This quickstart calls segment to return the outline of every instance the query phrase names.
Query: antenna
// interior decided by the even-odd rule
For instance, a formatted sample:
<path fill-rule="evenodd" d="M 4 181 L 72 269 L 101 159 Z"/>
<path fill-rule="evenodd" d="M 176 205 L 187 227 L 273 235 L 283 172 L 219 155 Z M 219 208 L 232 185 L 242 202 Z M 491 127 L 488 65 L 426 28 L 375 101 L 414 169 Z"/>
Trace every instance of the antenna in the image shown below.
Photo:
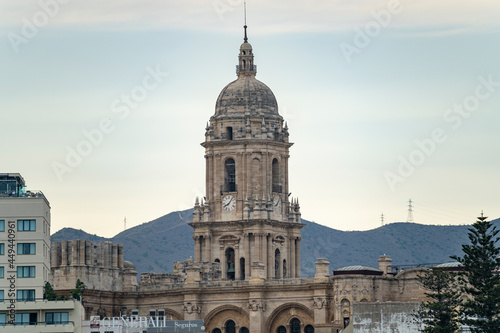
<path fill-rule="evenodd" d="M 381 225 L 384 226 L 384 215 L 382 211 L 381 218 Z"/>
<path fill-rule="evenodd" d="M 413 203 L 411 199 L 409 199 L 408 211 L 408 215 L 406 223 L 407 222 L 414 222 L 413 215 Z"/>
<path fill-rule="evenodd" d="M 126 230 L 126 217 L 124 217 L 124 230 Z"/>

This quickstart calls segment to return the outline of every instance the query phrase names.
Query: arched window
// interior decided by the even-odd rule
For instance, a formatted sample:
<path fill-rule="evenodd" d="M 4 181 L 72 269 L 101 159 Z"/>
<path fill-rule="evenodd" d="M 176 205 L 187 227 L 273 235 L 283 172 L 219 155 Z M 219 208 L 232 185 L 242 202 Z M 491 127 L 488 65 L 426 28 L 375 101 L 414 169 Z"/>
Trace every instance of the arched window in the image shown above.
<path fill-rule="evenodd" d="M 227 279 L 230 280 L 234 280 L 235 278 L 235 256 L 234 249 L 230 248 L 229 247 L 226 251 L 226 261 L 227 275 Z"/>
<path fill-rule="evenodd" d="M 227 192 L 235 192 L 236 190 L 235 175 L 235 163 L 234 159 L 230 158 L 228 158 L 225 162 L 225 186 L 224 191 Z"/>
<path fill-rule="evenodd" d="M 283 278 L 287 277 L 287 266 L 286 259 L 284 259 L 283 262 Z"/>
<path fill-rule="evenodd" d="M 272 162 L 272 191 L 278 193 L 282 193 L 282 188 L 280 182 L 280 173 L 279 162 L 275 157 Z"/>
<path fill-rule="evenodd" d="M 230 320 L 226 323 L 226 328 L 225 333 L 236 333 L 236 325 L 234 321 Z"/>
<path fill-rule="evenodd" d="M 290 323 L 291 329 L 291 333 L 300 333 L 300 320 L 296 318 L 293 318 Z"/>
<path fill-rule="evenodd" d="M 242 59 L 243 71 L 246 71 L 246 62 L 247 61 L 243 60 Z"/>
<path fill-rule="evenodd" d="M 314 333 L 314 327 L 311 325 L 307 325 L 305 328 L 304 332 L 307 333 Z"/>
<path fill-rule="evenodd" d="M 240 272 L 241 280 L 245 280 L 245 258 L 240 258 Z"/>
<path fill-rule="evenodd" d="M 276 249 L 275 254 L 275 278 L 281 278 L 280 273 L 280 264 L 281 262 L 280 257 L 280 253 L 279 249 Z"/>
<path fill-rule="evenodd" d="M 221 333 L 221 330 L 219 328 L 215 328 L 212 332 L 213 333 Z"/>
<path fill-rule="evenodd" d="M 285 333 L 287 332 L 285 327 L 283 326 L 279 326 L 277 330 L 277 333 Z"/>
<path fill-rule="evenodd" d="M 249 333 L 249 329 L 245 327 L 242 327 L 239 331 L 239 333 Z"/>

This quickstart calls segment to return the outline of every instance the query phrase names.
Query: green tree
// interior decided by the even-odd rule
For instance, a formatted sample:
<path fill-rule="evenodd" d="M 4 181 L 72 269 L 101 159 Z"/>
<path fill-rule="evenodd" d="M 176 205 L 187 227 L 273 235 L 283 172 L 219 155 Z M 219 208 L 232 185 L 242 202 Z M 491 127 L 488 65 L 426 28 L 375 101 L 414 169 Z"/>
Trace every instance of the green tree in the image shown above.
<path fill-rule="evenodd" d="M 470 326 L 472 332 L 481 332 L 496 333 L 500 332 L 500 276 L 497 270 L 500 266 L 500 248 L 496 245 L 500 238 L 497 235 L 499 231 L 489 222 L 485 220 L 488 219 L 482 214 L 469 230 L 468 236 L 470 241 L 469 245 L 462 245 L 462 249 L 464 253 L 463 257 L 454 256 L 453 258 L 462 264 L 464 270 L 460 280 L 462 290 L 468 298 L 464 303 L 462 309 L 462 322 Z"/>
<path fill-rule="evenodd" d="M 419 331 L 430 333 L 455 333 L 459 327 L 459 317 L 458 308 L 460 304 L 460 294 L 458 290 L 456 274 L 437 268 L 432 268 L 423 275 L 418 277 L 418 281 L 426 290 L 427 301 L 422 302 L 418 310 L 414 315 L 417 322 L 423 324 L 423 328 Z"/>
<path fill-rule="evenodd" d="M 58 297 L 58 296 L 53 289 L 53 288 L 49 282 L 46 282 L 44 286 L 44 293 L 43 295 L 44 299 L 48 299 L 50 300 L 57 299 Z"/>
<path fill-rule="evenodd" d="M 83 294 L 86 287 L 85 284 L 78 279 L 74 290 L 72 290 L 71 295 L 72 297 L 78 300 L 81 300 L 83 304 Z"/>

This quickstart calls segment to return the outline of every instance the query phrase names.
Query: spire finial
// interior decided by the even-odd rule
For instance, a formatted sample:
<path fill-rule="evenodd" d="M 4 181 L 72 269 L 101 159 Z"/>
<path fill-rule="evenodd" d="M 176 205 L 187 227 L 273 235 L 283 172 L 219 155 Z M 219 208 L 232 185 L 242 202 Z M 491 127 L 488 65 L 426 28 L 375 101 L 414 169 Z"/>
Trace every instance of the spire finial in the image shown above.
<path fill-rule="evenodd" d="M 244 1 L 244 42 L 247 43 L 248 41 L 247 34 L 247 30 L 246 13 L 246 1 Z"/>

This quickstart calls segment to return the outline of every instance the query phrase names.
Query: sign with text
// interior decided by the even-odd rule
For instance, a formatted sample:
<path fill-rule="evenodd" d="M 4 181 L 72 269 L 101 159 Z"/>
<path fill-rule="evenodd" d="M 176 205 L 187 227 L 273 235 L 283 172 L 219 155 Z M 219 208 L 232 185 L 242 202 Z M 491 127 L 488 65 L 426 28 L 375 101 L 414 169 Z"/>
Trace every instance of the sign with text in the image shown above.
<path fill-rule="evenodd" d="M 179 321 L 171 320 L 167 320 L 162 327 L 148 327 L 147 333 L 165 333 L 188 332 L 204 332 L 205 329 L 203 320 L 185 320 Z"/>

